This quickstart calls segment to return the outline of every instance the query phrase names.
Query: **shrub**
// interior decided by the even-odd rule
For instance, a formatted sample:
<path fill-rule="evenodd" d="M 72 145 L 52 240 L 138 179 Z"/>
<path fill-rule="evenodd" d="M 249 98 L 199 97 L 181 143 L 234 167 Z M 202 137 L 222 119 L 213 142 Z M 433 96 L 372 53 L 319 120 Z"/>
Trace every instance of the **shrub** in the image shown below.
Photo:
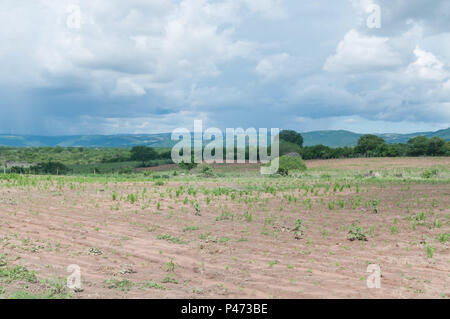
<path fill-rule="evenodd" d="M 185 162 L 183 161 L 177 165 L 182 169 L 191 170 L 197 167 L 198 164 L 194 162 L 194 157 L 192 154 L 191 159 L 191 161 L 189 162 Z"/>
<path fill-rule="evenodd" d="M 155 183 L 156 186 L 163 186 L 165 184 L 164 181 L 160 180 L 157 180 Z"/>
<path fill-rule="evenodd" d="M 206 164 L 205 164 L 201 166 L 201 174 L 205 177 L 212 177 L 214 176 L 213 169 L 212 167 Z"/>
<path fill-rule="evenodd" d="M 355 224 L 352 224 L 349 228 L 347 239 L 351 241 L 357 240 L 362 241 L 367 241 L 367 236 L 363 228 Z"/>
<path fill-rule="evenodd" d="M 291 170 L 298 170 L 305 171 L 307 168 L 304 162 L 301 158 L 302 157 L 293 157 L 285 155 L 279 158 L 279 167 L 278 172 L 280 175 L 287 176 Z"/>

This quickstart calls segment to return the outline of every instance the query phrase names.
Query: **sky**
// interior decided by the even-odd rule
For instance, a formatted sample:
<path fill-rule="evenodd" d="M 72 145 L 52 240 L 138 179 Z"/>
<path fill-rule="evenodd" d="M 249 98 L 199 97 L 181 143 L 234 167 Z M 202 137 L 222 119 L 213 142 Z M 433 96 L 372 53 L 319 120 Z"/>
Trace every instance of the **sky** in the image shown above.
<path fill-rule="evenodd" d="M 103 0 L 1 0 L 0 5 L 0 134 L 62 135 L 89 134 L 135 134 L 169 132 L 180 127 L 192 129 L 194 120 L 203 120 L 203 127 L 234 128 L 243 127 L 292 129 L 302 132 L 317 130 L 344 129 L 360 133 L 405 133 L 436 130 L 450 127 L 450 0 L 140 0 L 117 1 Z"/>

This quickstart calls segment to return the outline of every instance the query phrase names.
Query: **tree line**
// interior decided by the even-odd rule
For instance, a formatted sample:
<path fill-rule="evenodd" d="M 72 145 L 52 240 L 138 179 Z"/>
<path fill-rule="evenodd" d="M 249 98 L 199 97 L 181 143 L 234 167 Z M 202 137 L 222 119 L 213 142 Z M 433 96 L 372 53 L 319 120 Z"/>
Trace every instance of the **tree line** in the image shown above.
<path fill-rule="evenodd" d="M 370 134 L 361 136 L 354 147 L 330 147 L 323 145 L 307 146 L 303 146 L 304 139 L 300 133 L 290 130 L 282 130 L 279 135 L 280 143 L 280 156 L 291 153 L 297 153 L 304 159 L 323 159 L 369 157 L 388 157 L 443 156 L 450 156 L 450 143 L 441 138 L 437 137 L 428 138 L 424 136 L 420 136 L 410 139 L 407 143 L 387 144 L 384 139 L 378 136 Z M 147 161 L 158 159 L 171 159 L 171 151 L 158 154 L 152 147 L 138 146 L 131 149 L 131 159 L 137 161 L 142 161 L 143 165 Z M 245 158 L 249 158 L 250 149 L 247 145 L 245 152 Z M 226 158 L 227 150 L 224 146 L 223 151 L 224 161 Z M 267 154 L 272 154 L 270 145 L 267 150 Z M 235 159 L 237 159 L 237 149 L 235 145 Z M 257 156 L 259 160 L 259 150 L 257 150 Z"/>
<path fill-rule="evenodd" d="M 368 134 L 360 137 L 355 147 L 341 147 L 333 148 L 322 145 L 311 146 L 302 148 L 300 154 L 303 159 L 325 159 L 344 158 L 367 157 L 406 157 L 429 156 L 450 156 L 450 143 L 438 137 L 428 138 L 424 136 L 419 136 L 411 139 L 406 143 L 388 144 L 380 137 Z"/>
<path fill-rule="evenodd" d="M 323 145 L 307 146 L 303 146 L 303 138 L 301 134 L 291 130 L 282 130 L 279 135 L 280 141 L 280 156 L 292 153 L 298 153 L 304 160 L 319 159 L 331 159 L 346 158 L 369 157 L 385 157 L 450 156 L 450 143 L 441 138 L 437 137 L 428 138 L 424 136 L 415 137 L 411 139 L 406 143 L 388 144 L 380 137 L 369 134 L 361 136 L 354 147 L 336 147 L 334 148 Z M 171 150 L 158 150 L 154 148 L 145 146 L 136 146 L 123 153 L 123 152 L 114 157 L 104 158 L 98 162 L 103 163 L 124 162 L 129 161 L 140 162 L 139 166 L 154 166 L 157 160 L 164 160 L 171 163 Z M 50 160 L 37 164 L 28 168 L 20 167 L 12 167 L 9 172 L 21 173 L 48 174 L 62 175 L 72 171 L 63 163 L 58 160 Z M 245 158 L 248 159 L 251 151 L 248 145 L 245 150 Z M 182 163 L 179 167 L 193 168 L 187 163 Z M 227 150 L 224 146 L 223 152 L 225 161 Z M 271 155 L 271 147 L 269 146 L 266 153 Z M 235 160 L 237 160 L 237 149 L 235 145 Z M 259 150 L 256 150 L 258 160 L 260 159 L 259 154 Z M 94 168 L 93 173 L 101 171 Z"/>

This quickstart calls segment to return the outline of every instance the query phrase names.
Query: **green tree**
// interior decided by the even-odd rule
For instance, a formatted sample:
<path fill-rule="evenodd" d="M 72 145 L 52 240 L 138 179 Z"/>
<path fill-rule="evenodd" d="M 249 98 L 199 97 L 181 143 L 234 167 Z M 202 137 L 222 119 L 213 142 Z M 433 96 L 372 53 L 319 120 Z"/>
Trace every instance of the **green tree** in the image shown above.
<path fill-rule="evenodd" d="M 153 148 L 144 146 L 136 146 L 131 149 L 131 160 L 136 161 L 142 161 L 143 165 L 145 165 L 145 162 L 148 161 L 156 159 L 158 157 L 158 153 Z"/>
<path fill-rule="evenodd" d="M 332 148 L 329 147 L 324 145 L 319 144 L 319 145 L 312 146 L 306 147 L 303 148 L 301 154 L 302 158 L 306 160 L 315 159 L 327 159 L 331 157 Z"/>
<path fill-rule="evenodd" d="M 444 154 L 446 156 L 450 156 L 450 141 L 447 141 L 443 148 Z"/>
<path fill-rule="evenodd" d="M 407 156 L 409 148 L 408 145 L 404 144 L 386 144 L 385 147 L 386 145 L 384 152 L 379 156 L 388 157 L 394 157 Z"/>
<path fill-rule="evenodd" d="M 357 154 L 361 154 L 367 156 L 374 155 L 377 148 L 380 149 L 381 145 L 385 144 L 385 142 L 382 138 L 375 135 L 369 134 L 360 137 L 357 143 L 357 145 L 355 149 Z"/>
<path fill-rule="evenodd" d="M 282 130 L 279 134 L 280 141 L 281 140 L 295 144 L 296 144 L 301 147 L 303 146 L 303 138 L 301 134 L 296 132 L 292 130 Z"/>
<path fill-rule="evenodd" d="M 45 174 L 62 175 L 68 173 L 69 171 L 68 167 L 67 167 L 63 164 L 59 162 L 55 162 L 49 161 L 50 162 L 40 163 L 37 165 L 30 168 L 30 171 L 32 171 L 39 174 Z"/>
<path fill-rule="evenodd" d="M 291 153 L 296 153 L 301 154 L 302 150 L 302 148 L 297 144 L 296 144 L 282 140 L 281 139 L 279 146 L 279 152 L 280 156 L 285 155 Z"/>
<path fill-rule="evenodd" d="M 411 148 L 410 151 L 410 155 L 417 156 L 422 156 L 427 154 L 428 146 L 429 142 L 427 137 L 423 136 L 418 136 L 414 138 L 413 138 L 408 141 L 408 146 L 409 144 Z"/>
<path fill-rule="evenodd" d="M 427 150 L 427 155 L 434 156 L 440 156 L 445 155 L 446 151 L 446 141 L 438 137 L 433 137 L 428 141 Z"/>

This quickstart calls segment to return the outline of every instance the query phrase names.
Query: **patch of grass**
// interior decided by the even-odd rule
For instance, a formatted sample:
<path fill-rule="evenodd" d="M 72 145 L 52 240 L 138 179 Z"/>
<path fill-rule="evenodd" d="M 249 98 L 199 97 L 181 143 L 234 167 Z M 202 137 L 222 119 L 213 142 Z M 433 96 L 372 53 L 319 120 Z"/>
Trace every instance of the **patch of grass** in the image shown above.
<path fill-rule="evenodd" d="M 168 283 L 177 284 L 179 283 L 177 279 L 176 278 L 175 279 L 173 274 L 168 274 L 162 281 L 162 283 Z"/>
<path fill-rule="evenodd" d="M 226 220 L 233 219 L 233 217 L 231 213 L 227 211 L 223 211 L 220 216 L 219 215 L 216 219 L 216 221 L 221 221 Z"/>
<path fill-rule="evenodd" d="M 437 239 L 442 243 L 447 243 L 445 242 L 450 241 L 450 233 L 440 233 L 442 234 L 438 234 Z"/>
<path fill-rule="evenodd" d="M 230 239 L 229 237 L 222 237 L 217 241 L 220 243 L 225 243 L 231 240 Z"/>
<path fill-rule="evenodd" d="M 0 254 L 0 267 L 3 267 L 7 265 L 6 257 L 4 255 Z"/>
<path fill-rule="evenodd" d="M 174 272 L 175 268 L 175 264 L 172 258 L 167 264 L 167 266 L 166 264 L 167 268 L 166 271 L 169 272 Z"/>
<path fill-rule="evenodd" d="M 49 292 L 49 297 L 52 299 L 67 299 L 71 298 L 72 295 L 67 286 L 67 281 L 63 278 L 59 278 L 55 279 L 48 279 L 43 281 L 47 287 L 47 288 Z"/>
<path fill-rule="evenodd" d="M 207 240 L 211 234 L 211 232 L 209 232 L 207 233 L 202 234 L 198 237 L 202 240 Z"/>
<path fill-rule="evenodd" d="M 67 288 L 65 280 L 62 278 L 59 278 L 52 280 L 49 279 L 39 281 L 45 287 L 41 287 L 43 291 L 33 292 L 29 291 L 27 286 L 11 293 L 6 297 L 9 299 L 70 299 L 72 296 L 71 292 Z M 5 291 L 1 292 L 0 290 L 0 295 L 5 294 Z M 37 283 L 37 281 L 33 281 L 33 283 Z"/>
<path fill-rule="evenodd" d="M 136 194 L 129 194 L 127 197 L 127 201 L 128 201 L 132 204 L 134 204 L 138 199 L 138 195 Z"/>
<path fill-rule="evenodd" d="M 184 244 L 185 242 L 181 239 L 177 237 L 174 237 L 168 234 L 161 234 L 163 235 L 158 235 L 157 239 L 162 240 L 170 241 L 171 242 L 177 244 Z"/>
<path fill-rule="evenodd" d="M 184 228 L 183 227 L 183 232 L 193 231 L 198 230 L 201 228 L 197 226 L 189 226 Z"/>
<path fill-rule="evenodd" d="M 37 281 L 36 272 L 34 271 L 29 271 L 26 267 L 17 265 L 19 266 L 8 267 L 10 268 L 4 268 L 0 269 L 0 280 L 9 283 L 16 280 L 29 282 L 32 283 L 36 283 Z"/>
<path fill-rule="evenodd" d="M 441 228 L 442 226 L 442 221 L 438 220 L 439 219 L 435 219 L 433 223 L 434 228 Z"/>
<path fill-rule="evenodd" d="M 164 286 L 160 284 L 150 280 L 149 280 L 145 282 L 144 285 L 147 288 L 153 289 L 157 289 L 164 290 L 165 288 Z"/>
<path fill-rule="evenodd" d="M 23 289 L 22 289 L 8 295 L 8 299 L 54 299 L 50 295 L 45 293 L 41 293 L 35 294 Z"/>
<path fill-rule="evenodd" d="M 423 171 L 421 175 L 422 177 L 423 178 L 428 179 L 434 177 L 436 177 L 438 174 L 438 170 L 436 169 L 427 169 Z"/>
<path fill-rule="evenodd" d="M 134 284 L 130 281 L 126 279 L 121 280 L 115 279 L 109 279 L 105 281 L 105 284 L 106 288 L 111 289 L 116 289 L 121 291 L 126 292 L 130 291 L 133 285 Z"/>
<path fill-rule="evenodd" d="M 390 229 L 391 234 L 395 234 L 399 232 L 399 228 L 396 226 L 391 226 Z"/>
<path fill-rule="evenodd" d="M 425 249 L 426 251 L 427 257 L 429 258 L 433 258 L 434 253 L 435 249 L 431 246 L 430 245 L 426 245 Z"/>

